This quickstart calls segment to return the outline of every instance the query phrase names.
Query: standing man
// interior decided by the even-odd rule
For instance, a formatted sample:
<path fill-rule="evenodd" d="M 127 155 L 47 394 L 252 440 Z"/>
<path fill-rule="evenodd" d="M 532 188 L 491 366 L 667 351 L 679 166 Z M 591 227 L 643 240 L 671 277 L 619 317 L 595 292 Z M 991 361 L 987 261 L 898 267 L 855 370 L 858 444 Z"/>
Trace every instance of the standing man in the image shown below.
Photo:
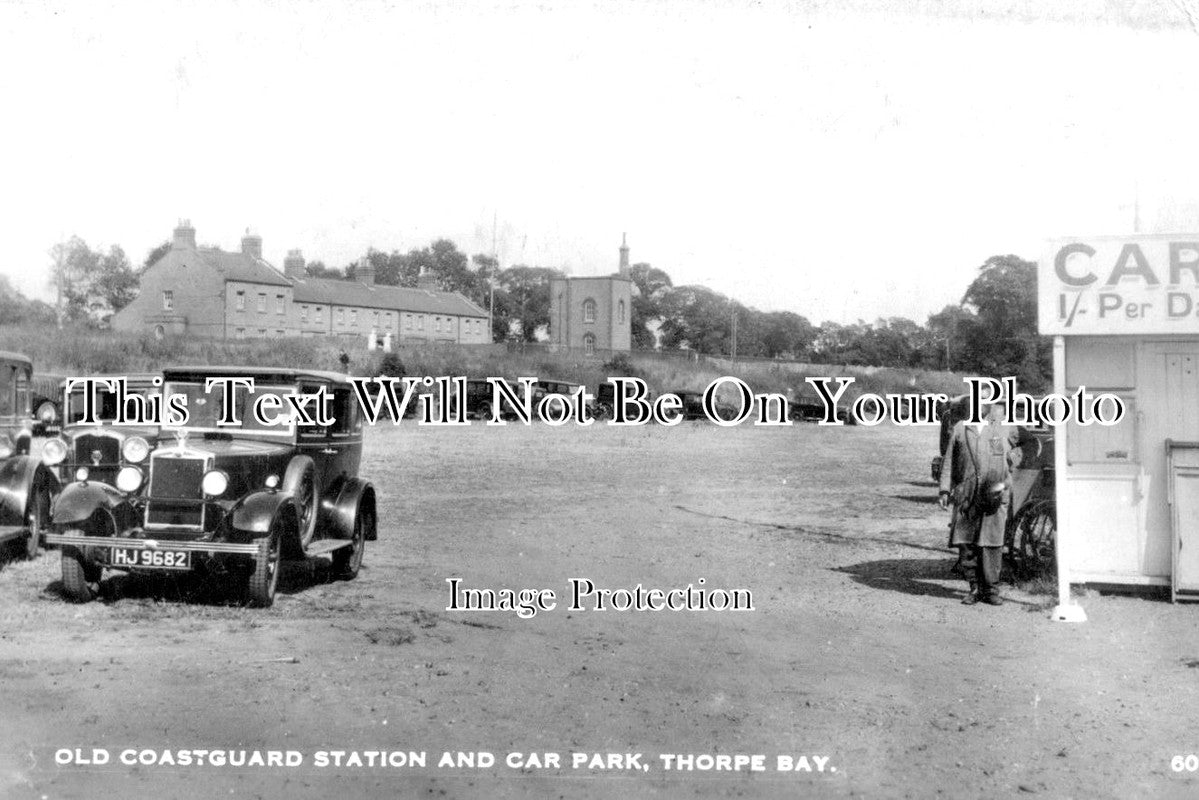
<path fill-rule="evenodd" d="M 1011 493 L 1011 466 L 1020 453 L 1016 446 L 1021 435 L 1018 428 L 1003 423 L 1001 406 L 995 402 L 982 403 L 983 422 L 977 425 L 964 420 L 954 426 L 944 457 L 940 480 L 939 504 L 945 509 L 952 500 L 954 506 L 949 544 L 959 548 L 959 560 L 969 584 L 969 592 L 962 602 L 970 606 L 980 601 L 997 606 L 1003 602 L 998 592 L 1003 547 Z"/>

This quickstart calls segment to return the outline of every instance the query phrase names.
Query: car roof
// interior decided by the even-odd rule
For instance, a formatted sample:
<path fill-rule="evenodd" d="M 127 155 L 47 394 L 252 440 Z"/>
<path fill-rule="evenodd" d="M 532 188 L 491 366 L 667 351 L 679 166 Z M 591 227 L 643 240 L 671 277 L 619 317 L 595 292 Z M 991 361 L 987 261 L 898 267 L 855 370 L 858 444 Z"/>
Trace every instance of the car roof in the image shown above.
<path fill-rule="evenodd" d="M 32 367 L 32 360 L 29 356 L 19 353 L 8 351 L 0 351 L 0 362 L 17 362 Z"/>
<path fill-rule="evenodd" d="M 170 367 L 163 370 L 163 379 L 169 381 L 186 380 L 210 377 L 248 377 L 258 379 L 268 383 L 291 383 L 305 379 L 313 379 L 341 383 L 348 383 L 348 376 L 338 372 L 277 367 L 231 366 L 200 365 L 196 366 Z"/>

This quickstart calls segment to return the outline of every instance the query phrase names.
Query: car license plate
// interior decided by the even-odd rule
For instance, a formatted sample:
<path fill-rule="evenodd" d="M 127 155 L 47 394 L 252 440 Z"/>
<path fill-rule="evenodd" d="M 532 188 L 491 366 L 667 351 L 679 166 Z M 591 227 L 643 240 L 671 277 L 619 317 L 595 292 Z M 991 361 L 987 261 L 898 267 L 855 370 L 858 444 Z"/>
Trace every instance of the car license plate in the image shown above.
<path fill-rule="evenodd" d="M 185 570 L 191 568 L 190 551 L 161 550 L 155 549 L 136 549 L 123 548 L 111 550 L 110 567 L 135 567 L 161 569 L 174 569 Z"/>

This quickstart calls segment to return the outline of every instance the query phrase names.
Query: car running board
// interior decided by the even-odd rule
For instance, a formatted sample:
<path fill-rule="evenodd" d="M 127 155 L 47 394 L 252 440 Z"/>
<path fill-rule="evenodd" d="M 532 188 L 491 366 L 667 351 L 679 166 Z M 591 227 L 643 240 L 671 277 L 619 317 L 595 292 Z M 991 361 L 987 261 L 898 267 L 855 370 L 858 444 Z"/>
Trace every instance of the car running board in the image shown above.
<path fill-rule="evenodd" d="M 22 526 L 0 526 L 0 542 L 4 542 L 13 539 L 26 536 L 29 529 Z"/>
<path fill-rule="evenodd" d="M 353 539 L 341 540 L 328 539 L 317 541 L 309 544 L 304 553 L 308 556 L 322 555 L 336 550 L 353 545 Z"/>

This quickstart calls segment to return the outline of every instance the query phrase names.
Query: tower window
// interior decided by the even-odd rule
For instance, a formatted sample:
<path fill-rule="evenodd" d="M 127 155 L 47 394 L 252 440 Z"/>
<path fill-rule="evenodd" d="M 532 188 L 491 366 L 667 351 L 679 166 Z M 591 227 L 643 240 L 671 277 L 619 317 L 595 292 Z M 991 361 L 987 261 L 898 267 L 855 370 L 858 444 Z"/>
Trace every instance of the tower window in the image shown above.
<path fill-rule="evenodd" d="M 583 319 L 584 323 L 594 323 L 596 319 L 596 304 L 594 300 L 589 298 L 583 302 Z"/>

